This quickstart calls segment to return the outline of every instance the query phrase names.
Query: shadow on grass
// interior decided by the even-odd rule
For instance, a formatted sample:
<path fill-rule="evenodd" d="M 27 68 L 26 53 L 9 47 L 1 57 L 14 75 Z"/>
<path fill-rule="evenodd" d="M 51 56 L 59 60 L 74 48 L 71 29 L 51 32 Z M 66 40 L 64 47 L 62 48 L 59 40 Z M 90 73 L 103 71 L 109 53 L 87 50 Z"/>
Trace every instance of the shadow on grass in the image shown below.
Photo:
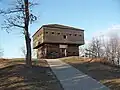
<path fill-rule="evenodd" d="M 0 90 L 22 90 L 20 89 L 25 90 L 42 90 L 40 89 L 45 90 L 63 90 L 59 88 L 61 87 L 60 86 L 55 78 L 52 77 L 55 75 L 51 74 L 47 74 L 51 72 L 51 69 L 49 67 L 37 66 L 34 65 L 30 68 L 28 67 L 24 64 L 16 64 L 14 65 L 8 66 L 0 69 Z M 55 88 L 54 86 L 55 84 Z"/>
<path fill-rule="evenodd" d="M 120 90 L 120 68 L 118 67 L 111 66 L 102 64 L 103 63 L 95 62 L 88 62 L 78 63 L 80 62 L 76 63 L 72 63 L 68 62 L 68 63 L 77 69 L 78 69 L 84 73 L 99 81 L 108 87 L 113 90 Z"/>

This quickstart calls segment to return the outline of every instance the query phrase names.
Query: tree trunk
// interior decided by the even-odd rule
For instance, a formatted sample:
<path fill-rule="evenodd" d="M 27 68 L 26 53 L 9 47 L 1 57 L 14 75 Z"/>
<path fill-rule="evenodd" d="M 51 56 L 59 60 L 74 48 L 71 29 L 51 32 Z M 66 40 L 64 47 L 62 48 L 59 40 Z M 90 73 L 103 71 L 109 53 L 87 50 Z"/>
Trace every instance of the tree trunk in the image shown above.
<path fill-rule="evenodd" d="M 30 66 L 32 65 L 31 58 L 31 40 L 29 36 L 29 33 L 26 33 L 25 37 L 26 43 L 26 50 L 27 48 L 26 57 L 26 63 L 29 67 Z"/>
<path fill-rule="evenodd" d="M 29 33 L 29 28 L 28 30 L 29 24 L 29 4 L 28 0 L 24 0 L 25 10 L 25 16 L 24 21 L 25 25 L 24 29 L 25 27 L 25 35 L 26 47 L 27 51 L 26 56 L 26 63 L 29 67 L 30 66 L 32 65 L 31 58 L 31 41 Z"/>

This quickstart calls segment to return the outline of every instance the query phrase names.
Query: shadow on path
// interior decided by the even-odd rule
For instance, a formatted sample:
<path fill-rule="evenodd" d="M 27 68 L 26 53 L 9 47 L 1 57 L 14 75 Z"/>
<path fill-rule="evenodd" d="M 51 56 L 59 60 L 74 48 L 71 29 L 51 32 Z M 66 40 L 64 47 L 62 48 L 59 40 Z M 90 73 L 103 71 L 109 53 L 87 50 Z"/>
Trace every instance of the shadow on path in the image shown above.
<path fill-rule="evenodd" d="M 85 74 L 77 69 L 73 67 L 68 64 L 65 63 L 58 59 L 47 59 L 48 62 L 52 70 L 55 74 L 56 76 L 60 81 L 60 82 L 65 90 L 110 90 L 105 86 L 103 85 L 99 82 L 92 78 L 86 74 Z"/>
<path fill-rule="evenodd" d="M 69 61 L 69 64 L 81 71 L 86 74 L 97 80 L 101 82 L 105 85 L 109 87 L 110 89 L 115 90 L 120 90 L 120 68 L 112 66 L 102 64 L 98 62 L 90 62 L 78 63 L 80 62 L 76 63 L 70 63 Z"/>

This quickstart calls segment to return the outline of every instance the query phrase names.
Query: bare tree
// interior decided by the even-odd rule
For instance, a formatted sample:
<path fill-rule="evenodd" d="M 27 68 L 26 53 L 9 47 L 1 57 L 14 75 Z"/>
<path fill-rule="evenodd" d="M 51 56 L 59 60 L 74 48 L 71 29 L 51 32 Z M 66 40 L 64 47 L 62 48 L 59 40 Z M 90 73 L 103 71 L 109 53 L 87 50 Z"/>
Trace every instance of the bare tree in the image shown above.
<path fill-rule="evenodd" d="M 22 55 L 22 56 L 26 57 L 26 50 L 25 46 L 23 46 L 20 48 Z M 36 54 L 37 56 L 37 48 L 36 50 L 32 49 L 32 58 L 37 58 Z"/>
<path fill-rule="evenodd" d="M 119 66 L 120 58 L 120 42 L 119 40 L 119 44 L 117 48 L 117 63 Z M 120 41 L 120 38 L 119 39 Z"/>
<path fill-rule="evenodd" d="M 33 14 L 31 13 L 32 11 L 33 6 L 37 4 L 32 2 L 31 2 L 28 0 L 15 0 L 14 4 L 11 5 L 13 6 L 9 8 L 5 10 L 6 9 L 2 9 L 0 10 L 0 14 L 2 14 L 5 18 L 4 25 L 3 29 L 4 27 L 7 31 L 11 29 L 10 28 L 16 27 L 22 29 L 23 33 L 25 37 L 26 47 L 26 63 L 29 67 L 30 66 L 32 65 L 31 58 L 31 40 L 29 30 L 29 24 L 36 20 L 38 18 Z"/>
<path fill-rule="evenodd" d="M 105 58 L 110 62 L 113 64 L 117 63 L 118 64 L 119 64 L 120 54 L 120 37 L 116 34 L 111 34 L 108 38 L 108 35 L 106 38 L 102 36 L 101 45 L 101 50 L 99 51 L 103 52 L 99 54 L 101 54 L 100 57 L 104 57 Z"/>
<path fill-rule="evenodd" d="M 24 46 L 22 46 L 21 49 L 21 51 L 24 57 L 26 57 L 26 51 Z"/>
<path fill-rule="evenodd" d="M 85 54 L 85 48 L 81 46 L 80 48 L 79 46 L 79 56 L 82 56 L 82 58 Z"/>
<path fill-rule="evenodd" d="M 37 51 L 38 53 L 37 49 L 33 49 L 33 52 L 32 50 L 33 53 L 32 52 L 33 57 L 33 58 L 37 58 Z"/>
<path fill-rule="evenodd" d="M 88 51 L 89 58 L 91 55 L 92 59 L 94 57 L 99 58 L 103 55 L 102 48 L 101 40 L 97 38 L 93 38 L 91 42 L 86 50 L 87 51 Z"/>
<path fill-rule="evenodd" d="M 114 62 L 116 58 L 118 63 L 119 63 L 120 53 L 120 38 L 116 35 L 112 35 L 109 39 L 105 46 L 106 58 L 107 56 L 109 60 L 112 61 L 113 65 L 115 62 Z"/>

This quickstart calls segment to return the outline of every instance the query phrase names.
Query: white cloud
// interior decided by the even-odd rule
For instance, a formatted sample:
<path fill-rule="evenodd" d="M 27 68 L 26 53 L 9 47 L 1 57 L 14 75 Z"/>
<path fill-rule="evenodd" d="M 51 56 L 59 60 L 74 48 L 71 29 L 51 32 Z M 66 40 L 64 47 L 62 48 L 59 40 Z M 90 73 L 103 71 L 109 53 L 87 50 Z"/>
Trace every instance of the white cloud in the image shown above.
<path fill-rule="evenodd" d="M 99 38 L 103 39 L 104 37 L 104 40 L 108 40 L 111 36 L 116 35 L 120 37 L 120 24 L 116 25 L 113 25 L 110 27 L 106 29 L 100 30 L 99 30 L 91 35 L 93 35 L 94 36 L 90 38 L 96 37 L 94 38 Z M 87 47 L 91 41 L 92 40 L 86 40 L 85 38 L 85 43 L 84 47 Z"/>
<path fill-rule="evenodd" d="M 109 28 L 102 30 L 96 31 L 98 32 L 93 33 L 93 37 L 98 37 L 105 36 L 103 37 L 108 38 L 112 35 L 116 35 L 120 36 L 120 24 L 116 25 L 113 25 Z"/>
<path fill-rule="evenodd" d="M 109 28 L 108 29 L 107 35 L 109 36 L 113 35 L 117 35 L 120 36 L 120 25 L 113 25 L 111 26 L 113 27 Z"/>

